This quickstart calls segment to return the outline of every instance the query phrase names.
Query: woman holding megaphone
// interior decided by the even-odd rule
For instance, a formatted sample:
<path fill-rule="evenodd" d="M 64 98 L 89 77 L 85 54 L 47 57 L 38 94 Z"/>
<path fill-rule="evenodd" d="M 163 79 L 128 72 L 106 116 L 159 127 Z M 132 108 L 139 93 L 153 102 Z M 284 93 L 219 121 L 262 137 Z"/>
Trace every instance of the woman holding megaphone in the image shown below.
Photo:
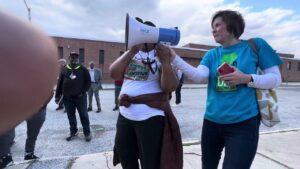
<path fill-rule="evenodd" d="M 181 137 L 179 127 L 171 109 L 168 98 L 168 93 L 174 91 L 178 85 L 178 80 L 170 63 L 170 58 L 171 54 L 168 47 L 161 45 L 147 43 L 134 46 L 115 61 L 112 64 L 109 69 L 112 78 L 116 80 L 125 78 L 123 84 L 119 98 L 119 108 L 120 112 L 116 127 L 116 132 L 114 152 L 114 165 L 121 163 L 123 169 L 139 169 L 138 158 L 143 169 L 182 169 L 183 165 L 183 157 Z M 148 21 L 143 23 L 152 26 L 156 26 L 151 22 Z"/>

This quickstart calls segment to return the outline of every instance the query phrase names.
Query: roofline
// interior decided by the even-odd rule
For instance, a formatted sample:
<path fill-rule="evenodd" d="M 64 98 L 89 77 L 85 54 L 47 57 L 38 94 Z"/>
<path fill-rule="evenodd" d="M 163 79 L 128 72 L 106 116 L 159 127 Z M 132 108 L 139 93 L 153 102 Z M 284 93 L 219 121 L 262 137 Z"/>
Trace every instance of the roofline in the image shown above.
<path fill-rule="evenodd" d="M 92 39 L 84 38 L 70 37 L 56 36 L 52 35 L 49 37 L 58 38 L 71 39 L 78 40 L 93 41 L 98 42 L 102 42 L 113 43 L 126 44 L 123 42 L 109 41 L 102 40 Z"/>
<path fill-rule="evenodd" d="M 283 57 L 279 57 L 285 60 L 298 61 L 300 61 L 300 58 L 293 58 Z"/>
<path fill-rule="evenodd" d="M 78 40 L 93 41 L 98 42 L 115 43 L 122 44 L 126 45 L 125 44 L 124 42 L 110 41 L 101 40 L 93 39 L 84 38 L 70 37 L 63 36 L 49 35 L 51 37 L 56 38 L 60 38 L 71 39 Z M 183 46 L 188 45 L 186 44 L 182 46 L 181 47 L 179 46 L 172 46 L 172 48 L 177 49 L 185 49 L 197 51 L 202 51 L 206 52 L 212 49 L 190 48 L 192 47 L 183 47 Z M 280 57 L 288 60 L 294 60 L 298 61 L 300 60 L 299 58 L 295 58 L 295 56 L 294 54 L 286 53 L 277 53 L 277 54 L 281 55 L 279 54 L 288 55 L 292 55 L 294 56 L 293 58 L 285 57 Z M 199 44 L 195 43 L 187 43 L 190 44 L 199 45 L 210 46 L 212 45 Z"/>
<path fill-rule="evenodd" d="M 191 48 L 189 47 L 184 47 L 172 46 L 172 48 L 177 49 L 185 49 L 197 51 L 206 51 L 206 52 L 210 50 L 209 48 L 209 50 L 207 49 Z"/>

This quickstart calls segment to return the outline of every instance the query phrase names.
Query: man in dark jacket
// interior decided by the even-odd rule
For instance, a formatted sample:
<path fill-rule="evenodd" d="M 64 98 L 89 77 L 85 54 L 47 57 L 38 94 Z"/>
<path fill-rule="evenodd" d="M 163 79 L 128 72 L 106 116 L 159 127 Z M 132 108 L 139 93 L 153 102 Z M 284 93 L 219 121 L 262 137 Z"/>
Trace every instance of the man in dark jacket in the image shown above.
<path fill-rule="evenodd" d="M 86 141 L 89 142 L 91 139 L 90 126 L 89 117 L 87 111 L 87 95 L 86 93 L 90 87 L 91 81 L 89 73 L 87 69 L 83 65 L 79 64 L 79 57 L 78 53 L 72 52 L 69 57 L 70 62 L 61 72 L 57 86 L 55 98 L 56 103 L 58 103 L 60 98 L 63 97 L 63 101 L 66 108 L 70 126 L 70 135 L 65 139 L 68 141 L 72 140 L 78 133 L 77 123 L 76 116 L 76 108 L 78 111 L 79 115 Z"/>

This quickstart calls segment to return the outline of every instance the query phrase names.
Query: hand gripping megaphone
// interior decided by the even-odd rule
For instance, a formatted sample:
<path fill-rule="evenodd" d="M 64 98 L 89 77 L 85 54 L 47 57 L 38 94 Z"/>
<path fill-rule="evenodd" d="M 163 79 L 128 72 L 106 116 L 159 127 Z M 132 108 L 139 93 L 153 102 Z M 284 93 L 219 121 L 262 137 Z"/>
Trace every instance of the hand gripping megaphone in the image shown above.
<path fill-rule="evenodd" d="M 170 45 L 176 45 L 179 43 L 180 37 L 180 32 L 178 29 L 174 28 L 166 29 L 168 28 L 158 28 L 147 25 L 142 23 L 131 17 L 127 13 L 126 19 L 125 40 L 126 46 L 126 50 L 130 48 L 135 45 L 145 43 L 164 43 Z"/>

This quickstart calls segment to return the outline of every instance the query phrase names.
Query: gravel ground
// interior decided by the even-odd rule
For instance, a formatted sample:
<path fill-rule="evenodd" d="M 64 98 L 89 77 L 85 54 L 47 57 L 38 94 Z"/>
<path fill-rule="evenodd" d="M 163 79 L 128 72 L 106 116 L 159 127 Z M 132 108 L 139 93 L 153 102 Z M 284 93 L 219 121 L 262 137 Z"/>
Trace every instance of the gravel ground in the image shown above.
<path fill-rule="evenodd" d="M 115 133 L 115 126 L 118 113 L 117 111 L 112 111 L 114 104 L 114 90 L 104 90 L 100 92 L 100 97 L 102 109 L 102 113 L 96 113 L 96 105 L 94 99 L 93 104 L 94 111 L 89 112 L 91 126 L 92 130 L 93 138 L 91 142 L 85 142 L 79 118 L 77 115 L 78 127 L 80 131 L 78 136 L 76 139 L 69 142 L 65 141 L 65 137 L 67 137 L 69 133 L 69 126 L 66 113 L 62 111 L 55 111 L 56 105 L 52 99 L 47 108 L 47 117 L 39 136 L 36 145 L 36 155 L 42 158 L 48 158 L 68 156 L 75 156 L 87 154 L 97 153 L 105 151 L 111 151 L 113 146 Z M 174 113 L 178 120 L 181 130 L 183 141 L 187 141 L 191 140 L 200 139 L 203 114 L 205 109 L 206 91 L 206 87 L 189 87 L 189 85 L 184 85 L 182 92 L 182 102 L 179 106 L 174 106 L 175 93 L 174 92 L 171 102 Z M 265 126 L 261 126 L 261 132 L 295 128 L 299 128 L 300 126 L 299 120 L 300 120 L 300 86 L 289 86 L 287 87 L 282 87 L 278 89 L 279 102 L 282 122 L 278 125 L 272 128 L 266 128 Z M 26 138 L 26 123 L 21 123 L 16 129 L 16 142 L 12 147 L 13 157 L 15 161 L 19 161 L 23 160 L 25 140 Z"/>

